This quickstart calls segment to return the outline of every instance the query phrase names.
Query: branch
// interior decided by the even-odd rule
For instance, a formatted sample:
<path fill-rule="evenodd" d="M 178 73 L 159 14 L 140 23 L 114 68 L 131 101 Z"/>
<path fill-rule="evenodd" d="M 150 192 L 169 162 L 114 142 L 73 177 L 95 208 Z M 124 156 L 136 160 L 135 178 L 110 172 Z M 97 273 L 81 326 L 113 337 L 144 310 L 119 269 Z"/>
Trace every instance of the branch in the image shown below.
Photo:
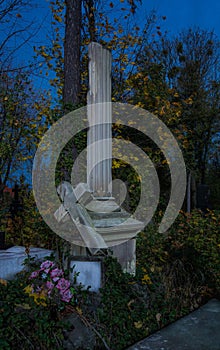
<path fill-rule="evenodd" d="M 11 4 L 7 5 L 9 6 L 7 7 L 1 11 L 0 18 L 1 23 L 2 21 L 2 20 L 6 15 L 14 10 L 20 5 L 22 5 L 22 1 L 23 0 L 14 0 Z M 0 5 L 3 4 L 4 0 L 2 0 L 0 3 Z M 23 5 L 25 6 L 28 3 L 24 3 Z"/>
<path fill-rule="evenodd" d="M 91 328 L 101 340 L 102 341 L 104 345 L 107 350 L 111 350 L 107 344 L 105 340 L 101 335 L 92 325 L 82 314 L 75 309 L 74 310 L 80 318 L 82 321 L 86 326 Z"/>
<path fill-rule="evenodd" d="M 3 62 L 2 65 L 4 65 L 4 63 L 8 61 L 10 56 L 11 56 L 24 45 L 28 42 L 33 35 L 33 33 L 31 33 L 23 42 L 8 54 L 8 55 Z M 13 34 L 17 35 L 15 34 L 19 33 L 24 32 L 34 23 L 30 23 L 27 27 L 24 28 L 14 32 Z M 0 47 L 0 51 L 2 48 L 3 47 Z M 12 36 L 11 34 L 10 36 Z"/>
<path fill-rule="evenodd" d="M 26 31 L 26 26 L 25 28 L 17 30 L 8 35 L 2 43 L 0 47 L 0 51 L 2 51 L 5 45 L 10 38 L 18 34 L 19 33 Z"/>
<path fill-rule="evenodd" d="M 40 65 L 39 64 L 39 62 L 36 63 L 22 66 L 16 68 L 4 69 L 5 70 L 1 69 L 0 70 L 1 75 L 3 73 L 10 73 L 24 70 L 24 69 L 36 66 Z M 40 61 L 41 64 L 41 62 L 44 63 L 44 61 Z"/>
<path fill-rule="evenodd" d="M 29 343 L 32 349 L 34 349 L 35 348 L 33 344 L 31 342 L 25 335 L 22 331 L 13 324 L 14 329 Z"/>

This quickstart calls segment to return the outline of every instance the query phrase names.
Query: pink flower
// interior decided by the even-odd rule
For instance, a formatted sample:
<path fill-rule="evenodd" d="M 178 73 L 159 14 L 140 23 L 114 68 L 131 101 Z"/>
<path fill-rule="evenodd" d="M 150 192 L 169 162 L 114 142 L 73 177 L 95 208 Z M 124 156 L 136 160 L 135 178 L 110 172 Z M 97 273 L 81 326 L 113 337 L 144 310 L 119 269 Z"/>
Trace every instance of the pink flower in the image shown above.
<path fill-rule="evenodd" d="M 43 288 L 39 286 L 38 285 L 34 291 L 37 293 L 40 293 L 42 289 Z"/>
<path fill-rule="evenodd" d="M 47 273 L 48 273 L 50 268 L 54 267 L 55 264 L 51 261 L 49 260 L 47 260 L 43 262 L 40 266 L 41 271 L 43 270 Z"/>
<path fill-rule="evenodd" d="M 47 289 L 51 289 L 55 286 L 54 285 L 52 282 L 48 281 L 46 283 L 46 287 Z"/>
<path fill-rule="evenodd" d="M 54 289 L 54 284 L 52 282 L 48 281 L 46 283 L 46 287 L 48 290 L 48 295 L 50 295 L 52 291 L 53 287 Z"/>
<path fill-rule="evenodd" d="M 56 268 L 50 272 L 50 276 L 54 282 L 58 281 L 61 276 L 63 276 L 63 271 L 60 269 Z"/>
<path fill-rule="evenodd" d="M 61 278 L 58 282 L 56 286 L 57 288 L 58 289 L 62 291 L 64 291 L 70 287 L 70 282 L 64 278 Z"/>
<path fill-rule="evenodd" d="M 38 277 L 40 271 L 38 269 L 37 271 L 33 271 L 30 276 L 29 278 L 32 279 L 30 278 L 34 278 Z"/>
<path fill-rule="evenodd" d="M 69 289 L 65 290 L 60 290 L 61 300 L 65 302 L 68 302 L 72 299 L 73 295 Z"/>

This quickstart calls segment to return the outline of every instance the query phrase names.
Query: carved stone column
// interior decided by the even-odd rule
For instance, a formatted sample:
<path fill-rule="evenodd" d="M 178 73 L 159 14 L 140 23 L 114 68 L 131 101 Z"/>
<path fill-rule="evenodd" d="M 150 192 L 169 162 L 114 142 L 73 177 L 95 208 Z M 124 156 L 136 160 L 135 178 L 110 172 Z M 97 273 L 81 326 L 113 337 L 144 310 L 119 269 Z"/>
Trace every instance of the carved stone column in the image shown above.
<path fill-rule="evenodd" d="M 89 188 L 95 197 L 111 197 L 111 189 L 109 186 L 112 180 L 112 174 L 111 170 L 112 166 L 112 143 L 111 139 L 112 135 L 112 120 L 111 97 L 111 55 L 110 51 L 104 48 L 99 43 L 92 42 L 89 46 L 89 91 L 87 96 L 89 128 L 87 136 L 87 181 Z"/>

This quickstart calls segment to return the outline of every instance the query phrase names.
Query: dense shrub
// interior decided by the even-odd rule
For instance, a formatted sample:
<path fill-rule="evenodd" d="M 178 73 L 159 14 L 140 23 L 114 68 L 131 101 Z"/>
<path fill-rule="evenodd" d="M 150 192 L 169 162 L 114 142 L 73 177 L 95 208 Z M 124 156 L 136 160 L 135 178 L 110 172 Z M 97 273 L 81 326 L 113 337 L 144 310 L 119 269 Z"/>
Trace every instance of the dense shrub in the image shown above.
<path fill-rule="evenodd" d="M 53 257 L 40 263 L 29 257 L 26 260 L 26 270 L 18 274 L 16 278 L 12 281 L 0 280 L 0 350 L 26 349 L 43 350 L 63 349 L 63 342 L 65 333 L 72 327 L 65 320 L 65 316 L 80 307 L 80 299 L 85 295 L 86 291 L 82 292 L 80 287 L 74 287 L 73 283 L 68 280 L 68 271 L 62 270 L 57 261 L 56 264 Z M 76 304 L 76 295 L 78 300 Z"/>
<path fill-rule="evenodd" d="M 202 303 L 212 295 L 219 296 L 220 286 L 220 242 L 219 229 L 220 213 L 209 211 L 206 215 L 201 212 L 196 210 L 189 214 L 181 212 L 175 223 L 166 234 L 158 234 L 158 224 L 148 226 L 146 232 L 140 234 L 137 240 L 137 258 L 138 266 L 144 267 L 151 277 L 152 282 L 152 287 L 155 291 L 155 295 L 161 295 L 164 304 L 163 316 L 167 322 L 172 315 L 176 318 L 182 316 L 186 310 L 192 310 Z"/>
<path fill-rule="evenodd" d="M 220 288 L 219 278 L 220 266 L 220 247 L 219 224 L 220 217 L 219 213 L 210 211 L 206 214 L 196 210 L 189 214 L 181 212 L 175 223 L 166 234 L 158 234 L 158 224 L 161 220 L 162 212 L 157 216 L 154 224 L 150 224 L 144 232 L 140 233 L 137 239 L 137 264 L 135 277 L 122 273 L 120 266 L 114 259 L 108 258 L 105 263 L 105 269 L 106 283 L 101 292 L 101 303 L 95 318 L 97 322 L 97 326 L 111 348 L 120 350 L 181 317 L 200 306 L 213 296 L 218 296 Z"/>
<path fill-rule="evenodd" d="M 24 287 L 26 284 L 23 278 L 19 278 L 6 284 L 0 282 L 0 347 L 2 350 L 25 349 L 43 349 L 48 350 L 57 348 L 62 350 L 62 339 L 63 337 L 62 330 L 64 326 L 57 316 L 56 310 L 53 310 L 50 306 L 46 307 L 35 303 L 33 298 L 30 298 L 24 291 Z"/>
<path fill-rule="evenodd" d="M 80 307 L 80 315 L 87 324 L 93 325 L 97 338 L 97 349 L 104 349 L 106 343 L 111 349 L 121 350 L 193 310 L 214 296 L 219 296 L 220 286 L 220 240 L 219 233 L 220 213 L 209 211 L 206 215 L 199 211 L 194 211 L 190 214 L 181 212 L 176 221 L 166 234 L 158 234 L 158 224 L 161 220 L 162 213 L 157 216 L 154 223 L 150 224 L 145 231 L 140 233 L 137 238 L 137 256 L 136 277 L 123 273 L 119 264 L 110 256 L 104 260 L 105 282 L 99 296 L 89 293 Z M 28 284 L 27 277 L 21 275 L 18 279 L 10 282 L 0 281 L 0 349 L 13 349 L 18 348 L 27 349 L 62 349 L 63 332 L 67 327 L 62 321 L 61 314 L 56 303 L 44 306 L 36 302 L 23 291 Z M 80 300 L 80 294 L 75 297 Z"/>

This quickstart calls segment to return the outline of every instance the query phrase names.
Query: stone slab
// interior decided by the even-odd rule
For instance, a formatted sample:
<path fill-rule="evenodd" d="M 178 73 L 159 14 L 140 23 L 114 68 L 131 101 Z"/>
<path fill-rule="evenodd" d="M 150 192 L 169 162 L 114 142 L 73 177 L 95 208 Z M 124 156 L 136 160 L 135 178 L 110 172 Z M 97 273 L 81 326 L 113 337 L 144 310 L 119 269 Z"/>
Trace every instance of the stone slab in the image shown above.
<path fill-rule="evenodd" d="M 17 273 L 21 272 L 24 268 L 23 261 L 24 263 L 25 258 L 27 258 L 27 254 L 25 252 L 25 247 L 19 246 L 14 246 L 6 250 L 0 250 L 0 278 L 8 280 L 12 280 L 16 275 Z M 52 251 L 47 249 L 31 247 L 30 250 L 30 255 L 31 257 L 35 257 L 38 259 L 42 259 L 52 254 Z"/>
<path fill-rule="evenodd" d="M 220 350 L 220 300 L 212 299 L 206 304 L 195 311 L 173 323 L 127 349 L 128 350 Z"/>
<path fill-rule="evenodd" d="M 98 292 L 102 285 L 102 268 L 101 261 L 87 261 L 71 260 L 70 263 L 70 267 L 71 269 L 74 265 L 75 266 L 73 272 L 70 277 L 72 280 L 72 274 L 76 273 L 74 272 L 79 272 L 79 276 L 77 278 L 77 283 L 78 285 L 82 285 L 84 289 L 87 289 L 87 287 L 91 287 L 89 290 L 93 292 Z"/>

